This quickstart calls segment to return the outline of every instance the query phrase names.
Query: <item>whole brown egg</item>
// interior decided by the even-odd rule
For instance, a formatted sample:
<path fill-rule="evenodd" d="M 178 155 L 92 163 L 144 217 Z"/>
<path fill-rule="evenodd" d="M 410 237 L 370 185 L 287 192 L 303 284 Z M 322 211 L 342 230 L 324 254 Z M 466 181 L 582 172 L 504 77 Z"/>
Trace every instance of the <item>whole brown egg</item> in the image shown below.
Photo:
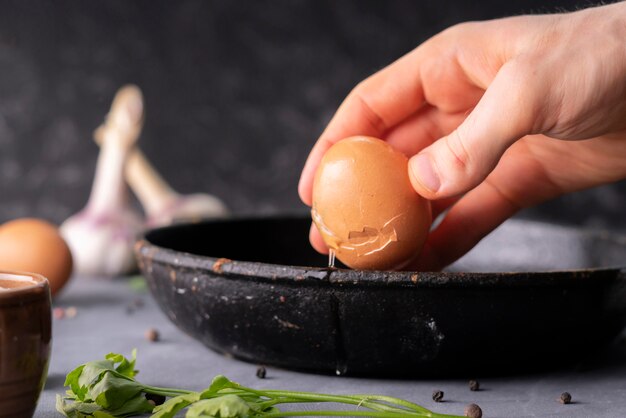
<path fill-rule="evenodd" d="M 21 271 L 41 274 L 48 279 L 52 295 L 60 290 L 68 280 L 72 271 L 72 257 L 68 246 L 59 233 L 56 226 L 40 219 L 28 218 L 14 220 L 0 225 L 0 270 Z"/>
<path fill-rule="evenodd" d="M 373 137 L 357 136 L 340 140 L 326 152 L 319 165 L 314 179 L 313 192 L 312 218 L 329 249 L 334 250 L 336 257 L 351 268 L 373 270 L 401 269 L 419 254 L 428 235 L 432 220 L 430 202 L 422 197 L 412 188 L 408 174 L 408 160 L 406 156 L 392 148 L 388 143 Z"/>

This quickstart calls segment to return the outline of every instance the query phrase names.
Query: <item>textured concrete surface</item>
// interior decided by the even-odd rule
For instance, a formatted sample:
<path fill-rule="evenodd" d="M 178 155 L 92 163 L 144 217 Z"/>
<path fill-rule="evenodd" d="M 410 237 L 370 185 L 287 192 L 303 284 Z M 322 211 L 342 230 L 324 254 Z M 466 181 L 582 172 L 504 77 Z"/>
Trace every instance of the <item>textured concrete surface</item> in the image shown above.
<path fill-rule="evenodd" d="M 37 216 L 60 222 L 86 204 L 98 149 L 91 139 L 92 130 L 101 122 L 116 89 L 124 83 L 135 82 L 145 91 L 147 115 L 141 147 L 174 187 L 184 192 L 209 191 L 224 199 L 235 212 L 271 212 L 305 210 L 296 195 L 297 178 L 310 147 L 342 99 L 358 81 L 391 62 L 442 29 L 460 21 L 484 19 L 529 12 L 549 12 L 588 2 L 569 0 L 528 0 L 513 3 L 490 0 L 478 2 L 450 1 L 431 2 L 409 1 L 262 1 L 248 2 L 111 0 L 98 2 L 12 0 L 0 3 L 0 221 L 22 216 Z M 566 197 L 525 214 L 530 216 L 602 227 L 625 227 L 625 182 Z"/>

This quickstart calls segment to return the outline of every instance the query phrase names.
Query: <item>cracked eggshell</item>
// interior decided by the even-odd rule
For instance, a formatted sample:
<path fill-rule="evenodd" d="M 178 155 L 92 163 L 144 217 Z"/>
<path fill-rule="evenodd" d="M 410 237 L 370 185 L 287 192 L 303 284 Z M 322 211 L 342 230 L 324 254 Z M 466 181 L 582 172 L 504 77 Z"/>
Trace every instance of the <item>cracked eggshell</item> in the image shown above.
<path fill-rule="evenodd" d="M 419 254 L 428 235 L 431 222 L 430 202 L 415 192 L 408 176 L 408 158 L 380 139 L 362 136 L 345 138 L 332 146 L 325 154 L 318 168 L 314 179 L 312 217 L 327 246 L 335 251 L 336 257 L 346 265 L 355 269 L 376 270 L 401 269 Z"/>

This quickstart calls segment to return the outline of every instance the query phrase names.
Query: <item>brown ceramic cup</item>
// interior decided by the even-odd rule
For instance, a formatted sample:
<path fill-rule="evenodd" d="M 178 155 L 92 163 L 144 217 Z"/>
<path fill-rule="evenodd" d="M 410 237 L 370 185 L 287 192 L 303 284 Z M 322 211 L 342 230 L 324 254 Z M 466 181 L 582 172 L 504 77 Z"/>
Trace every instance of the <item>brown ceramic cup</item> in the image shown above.
<path fill-rule="evenodd" d="M 32 417 L 46 378 L 51 346 L 51 299 L 48 281 L 43 277 L 37 274 L 0 271 L 0 418 L 13 418 Z"/>

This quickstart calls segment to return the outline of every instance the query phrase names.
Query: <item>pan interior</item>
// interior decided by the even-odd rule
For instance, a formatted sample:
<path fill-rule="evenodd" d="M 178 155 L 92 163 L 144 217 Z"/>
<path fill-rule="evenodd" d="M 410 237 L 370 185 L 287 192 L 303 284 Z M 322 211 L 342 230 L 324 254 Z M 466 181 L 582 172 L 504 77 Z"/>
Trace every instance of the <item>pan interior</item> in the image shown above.
<path fill-rule="evenodd" d="M 596 268 L 623 267 L 626 263 L 626 236 L 595 230 L 562 226 L 529 220 L 511 219 L 503 224 L 485 238 L 465 256 L 448 268 L 454 271 L 517 272 L 567 270 Z"/>
<path fill-rule="evenodd" d="M 316 252 L 309 243 L 308 237 L 311 220 L 303 217 L 294 217 L 231 219 L 209 221 L 175 226 L 151 231 L 145 236 L 149 242 L 161 247 L 197 255 L 241 261 L 248 261 L 274 264 L 319 267 L 327 267 L 327 257 Z"/>
<path fill-rule="evenodd" d="M 548 271 L 623 266 L 626 260 L 626 236 L 524 220 L 511 219 L 481 241 L 471 252 L 448 268 L 453 271 L 480 272 L 524 271 Z M 148 241 L 160 247 L 202 256 L 273 264 L 318 267 L 326 267 L 327 257 L 314 252 L 308 241 L 310 219 L 305 216 L 290 217 L 256 218 L 218 220 L 175 226 L 154 230 L 145 235 Z"/>

